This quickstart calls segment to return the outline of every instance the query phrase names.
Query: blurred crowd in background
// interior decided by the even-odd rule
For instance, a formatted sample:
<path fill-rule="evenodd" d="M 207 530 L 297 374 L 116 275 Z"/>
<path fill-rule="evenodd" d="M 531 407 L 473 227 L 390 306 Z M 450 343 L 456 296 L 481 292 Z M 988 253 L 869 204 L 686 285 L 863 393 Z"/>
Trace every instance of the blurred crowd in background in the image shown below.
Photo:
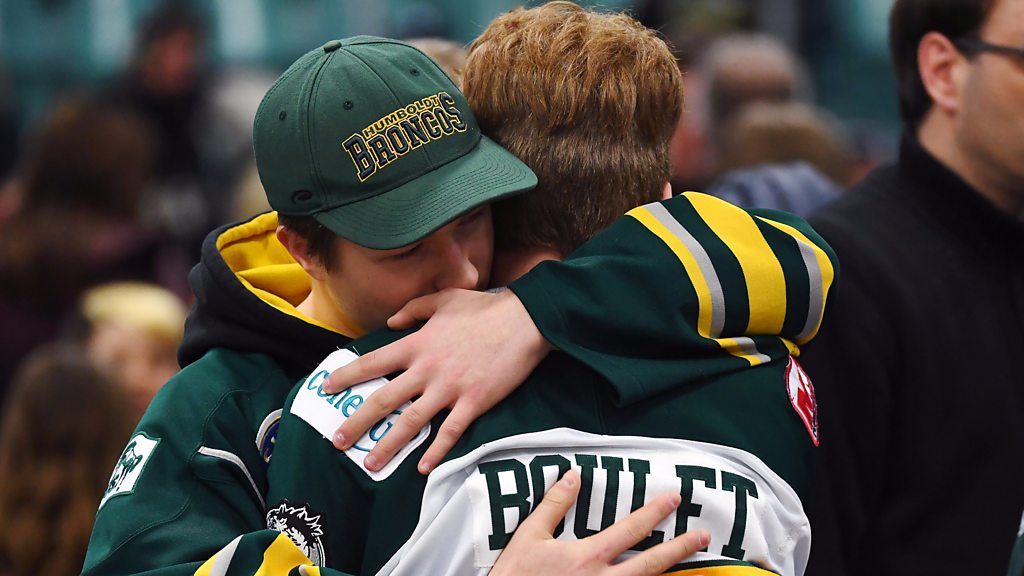
<path fill-rule="evenodd" d="M 258 103 L 273 80 L 296 56 L 332 38 L 366 33 L 414 40 L 457 77 L 463 47 L 494 16 L 515 6 L 511 1 L 361 2 L 228 0 L 198 3 L 121 0 L 7 0 L 0 4 L 0 453 L 0 517 L 27 565 L 50 567 L 53 574 L 74 574 L 81 564 L 97 502 L 118 453 L 155 391 L 178 369 L 175 355 L 190 297 L 186 279 L 205 235 L 217 226 L 268 210 L 251 155 L 251 124 Z M 640 0 L 601 3 L 611 9 L 628 10 L 671 42 L 686 76 L 686 108 L 672 147 L 674 191 L 703 190 L 744 206 L 777 208 L 808 216 L 894 154 L 900 132 L 885 36 L 889 0 L 851 2 L 796 0 Z"/>

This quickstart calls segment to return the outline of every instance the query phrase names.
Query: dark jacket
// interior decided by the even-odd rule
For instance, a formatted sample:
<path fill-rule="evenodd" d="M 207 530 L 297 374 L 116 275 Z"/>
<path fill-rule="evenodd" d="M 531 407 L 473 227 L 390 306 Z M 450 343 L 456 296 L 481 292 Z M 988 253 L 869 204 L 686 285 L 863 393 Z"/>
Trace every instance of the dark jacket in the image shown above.
<path fill-rule="evenodd" d="M 904 140 L 897 165 L 880 168 L 811 220 L 814 226 L 836 251 L 843 264 L 844 282 L 828 310 L 824 329 L 802 359 L 816 387 L 820 409 L 823 478 L 810 518 L 815 533 L 809 575 L 841 576 L 845 574 L 1004 574 L 1024 505 L 1024 379 L 1016 362 L 1024 356 L 1024 225 L 1001 212 L 908 137 Z"/>

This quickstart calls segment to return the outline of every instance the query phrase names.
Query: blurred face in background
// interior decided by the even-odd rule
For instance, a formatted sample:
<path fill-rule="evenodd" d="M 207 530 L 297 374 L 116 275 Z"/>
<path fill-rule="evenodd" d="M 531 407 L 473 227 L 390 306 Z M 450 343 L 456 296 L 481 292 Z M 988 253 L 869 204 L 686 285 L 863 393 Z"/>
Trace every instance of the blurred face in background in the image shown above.
<path fill-rule="evenodd" d="M 177 373 L 176 347 L 177 343 L 161 335 L 150 332 L 125 322 L 103 321 L 95 325 L 86 344 L 88 354 L 91 360 L 111 374 L 126 392 L 132 407 L 136 421 L 142 416 L 153 397 L 163 384 Z"/>
<path fill-rule="evenodd" d="M 188 92 L 194 88 L 198 79 L 201 60 L 202 42 L 198 34 L 188 29 L 180 29 L 155 40 L 149 48 L 142 63 L 143 79 L 148 89 L 154 93 L 169 96 L 179 95 Z"/>

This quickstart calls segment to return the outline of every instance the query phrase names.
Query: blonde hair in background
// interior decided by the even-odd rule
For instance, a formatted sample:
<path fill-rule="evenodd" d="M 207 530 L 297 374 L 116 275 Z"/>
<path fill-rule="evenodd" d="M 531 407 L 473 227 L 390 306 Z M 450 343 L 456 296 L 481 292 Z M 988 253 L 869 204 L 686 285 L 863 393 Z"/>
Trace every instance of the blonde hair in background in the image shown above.
<path fill-rule="evenodd" d="M 102 285 L 88 290 L 82 298 L 82 316 L 89 324 L 94 325 L 106 322 L 116 322 L 125 324 L 149 334 L 159 337 L 176 344 L 182 340 L 186 309 L 180 300 L 166 289 L 153 285 L 135 282 L 121 282 Z"/>
<path fill-rule="evenodd" d="M 659 35 L 627 15 L 600 13 L 566 2 L 552 2 L 536 8 L 514 10 L 495 19 L 470 46 L 463 78 L 463 90 L 484 133 L 518 156 L 538 175 L 537 189 L 495 205 L 495 247 L 514 250 L 548 248 L 567 254 L 631 208 L 659 199 L 670 172 L 668 146 L 683 106 L 683 81 L 674 56 Z"/>
<path fill-rule="evenodd" d="M 435 61 L 444 72 L 452 79 L 453 83 L 461 88 L 463 71 L 465 64 L 467 52 L 465 47 L 455 42 L 439 38 L 429 38 L 408 38 L 405 42 L 415 47 Z"/>
<path fill-rule="evenodd" d="M 808 162 L 839 185 L 844 186 L 852 184 L 855 166 L 842 126 L 827 113 L 811 105 L 794 102 L 754 102 L 739 110 L 723 127 L 720 145 L 719 168 L 722 173 L 735 169 L 770 163 Z"/>

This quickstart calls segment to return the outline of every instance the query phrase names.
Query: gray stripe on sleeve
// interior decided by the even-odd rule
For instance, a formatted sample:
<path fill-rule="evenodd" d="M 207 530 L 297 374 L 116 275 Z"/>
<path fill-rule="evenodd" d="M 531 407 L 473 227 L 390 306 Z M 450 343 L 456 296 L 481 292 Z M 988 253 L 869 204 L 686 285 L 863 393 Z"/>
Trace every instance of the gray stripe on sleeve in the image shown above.
<path fill-rule="evenodd" d="M 799 239 L 795 239 L 799 247 L 802 258 L 807 269 L 809 282 L 808 311 L 805 323 L 803 328 L 796 338 L 797 342 L 801 343 L 811 336 L 821 319 L 820 315 L 815 313 L 822 310 L 824 303 L 824 296 L 822 286 L 822 271 L 813 248 Z"/>
<path fill-rule="evenodd" d="M 224 460 L 230 462 L 236 466 L 242 471 L 249 482 L 262 507 L 266 508 L 265 502 L 263 496 L 260 492 L 253 478 L 240 458 L 235 454 L 225 451 L 204 446 L 201 446 L 198 451 L 199 453 Z"/>
<path fill-rule="evenodd" d="M 733 339 L 745 354 L 758 358 L 763 363 L 767 363 L 771 361 L 770 357 L 760 352 L 751 338 L 747 337 L 739 337 Z"/>
<path fill-rule="evenodd" d="M 711 329 L 710 336 L 714 338 L 719 338 L 723 329 L 725 321 L 725 306 L 723 289 L 711 260 L 704 248 L 668 211 L 661 203 L 652 203 L 645 206 L 648 211 L 686 246 L 694 257 L 707 283 L 710 292 L 712 307 Z"/>

